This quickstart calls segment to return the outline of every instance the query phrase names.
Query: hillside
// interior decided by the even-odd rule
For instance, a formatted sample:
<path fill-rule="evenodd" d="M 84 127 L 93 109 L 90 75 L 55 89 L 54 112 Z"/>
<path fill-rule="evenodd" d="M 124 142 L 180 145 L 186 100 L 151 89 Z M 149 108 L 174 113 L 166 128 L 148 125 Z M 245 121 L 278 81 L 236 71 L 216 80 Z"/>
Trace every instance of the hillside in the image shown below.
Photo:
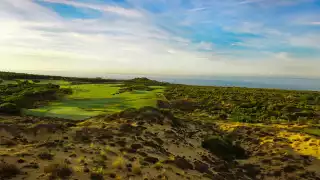
<path fill-rule="evenodd" d="M 320 152 L 318 148 L 320 144 L 319 138 L 292 132 L 279 127 L 248 126 L 244 125 L 230 126 L 230 124 L 206 123 L 198 121 L 186 121 L 178 119 L 169 112 L 148 107 L 137 110 L 129 110 L 109 116 L 100 116 L 78 123 L 61 119 L 17 117 L 1 116 L 1 145 L 0 152 L 2 161 L 0 165 L 1 178 L 24 179 L 136 179 L 260 179 L 319 179 Z M 316 147 L 316 154 L 305 155 L 296 151 L 298 144 L 309 149 L 309 153 Z M 295 149 L 289 145 L 296 145 Z M 287 135 L 294 138 L 290 140 Z"/>
<path fill-rule="evenodd" d="M 97 84 L 89 80 L 71 79 L 63 77 L 52 78 L 31 75 L 24 79 L 21 75 L 12 73 L 14 78 L 4 81 L 0 87 L 0 179 L 106 179 L 150 180 L 155 179 L 191 179 L 238 180 L 262 179 L 271 180 L 304 179 L 309 180 L 320 179 L 320 92 L 312 91 L 293 91 L 270 89 L 258 89 L 230 87 L 211 87 L 176 85 L 140 78 L 131 80 L 106 82 L 102 78 Z M 40 77 L 40 82 L 34 80 Z"/>

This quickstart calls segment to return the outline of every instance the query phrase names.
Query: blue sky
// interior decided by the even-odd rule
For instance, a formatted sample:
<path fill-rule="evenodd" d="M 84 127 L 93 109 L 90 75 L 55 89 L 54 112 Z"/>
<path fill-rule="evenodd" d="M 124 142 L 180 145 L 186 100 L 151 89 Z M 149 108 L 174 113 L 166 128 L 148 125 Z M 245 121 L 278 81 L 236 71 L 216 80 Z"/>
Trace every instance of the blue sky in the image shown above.
<path fill-rule="evenodd" d="M 3 70 L 23 71 L 29 70 L 67 71 L 101 73 L 122 73 L 190 75 L 228 75 L 277 76 L 320 77 L 320 0 L 150 0 L 1 0 L 0 5 L 0 57 Z"/>

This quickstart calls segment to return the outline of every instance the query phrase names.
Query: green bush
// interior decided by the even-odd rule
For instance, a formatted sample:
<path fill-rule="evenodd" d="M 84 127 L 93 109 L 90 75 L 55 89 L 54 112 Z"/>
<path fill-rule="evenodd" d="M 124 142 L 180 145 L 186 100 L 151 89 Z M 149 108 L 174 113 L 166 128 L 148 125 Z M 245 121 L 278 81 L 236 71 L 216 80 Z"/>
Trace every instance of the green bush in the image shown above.
<path fill-rule="evenodd" d="M 72 93 L 72 90 L 68 89 L 69 88 L 60 89 L 60 86 L 52 84 L 34 84 L 27 81 L 19 81 L 19 84 L 12 84 L 8 85 L 0 86 L 0 112 L 12 114 L 19 113 L 22 108 L 32 108 L 41 101 L 46 102 L 51 100 L 55 100 L 61 96 Z"/>
<path fill-rule="evenodd" d="M 2 103 L 4 104 L 0 104 L 0 112 L 4 113 L 15 114 L 19 113 L 20 111 L 20 110 L 17 106 L 16 104 L 12 103 Z"/>
<path fill-rule="evenodd" d="M 74 93 L 73 92 L 71 88 L 61 88 L 60 91 L 61 93 L 70 95 L 70 94 Z"/>
<path fill-rule="evenodd" d="M 232 141 L 229 139 L 225 137 L 215 136 L 211 136 L 202 141 L 202 147 L 208 150 L 215 155 L 224 159 L 228 159 L 239 158 L 237 159 L 245 158 L 246 156 L 245 150 L 239 146 L 233 145 Z"/>
<path fill-rule="evenodd" d="M 318 106 L 320 103 L 320 92 L 316 91 L 301 91 L 270 89 L 241 88 L 239 87 L 223 87 L 201 86 L 175 85 L 170 85 L 165 90 L 164 95 L 171 105 L 171 109 L 180 110 L 183 105 L 174 106 L 176 100 L 187 99 L 195 104 L 200 105 L 195 109 L 199 109 L 203 112 L 215 117 L 220 120 L 227 119 L 234 121 L 253 123 L 262 122 L 275 122 L 273 121 L 282 119 L 288 122 L 298 121 L 299 117 L 306 117 L 311 122 L 315 122 L 320 121 L 320 116 L 318 116 Z M 191 114 L 186 113 L 186 117 Z"/>
<path fill-rule="evenodd" d="M 36 79 L 30 80 L 34 83 L 40 83 L 40 80 Z"/>

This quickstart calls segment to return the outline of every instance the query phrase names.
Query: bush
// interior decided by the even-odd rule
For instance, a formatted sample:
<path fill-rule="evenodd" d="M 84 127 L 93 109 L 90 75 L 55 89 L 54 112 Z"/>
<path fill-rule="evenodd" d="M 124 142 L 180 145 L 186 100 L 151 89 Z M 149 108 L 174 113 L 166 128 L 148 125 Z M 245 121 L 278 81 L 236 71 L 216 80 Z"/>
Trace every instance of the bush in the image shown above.
<path fill-rule="evenodd" d="M 245 150 L 239 146 L 235 146 L 230 139 L 224 137 L 216 136 L 212 136 L 210 137 L 205 139 L 202 143 L 202 147 L 206 149 L 215 154 L 215 155 L 224 159 L 228 159 L 239 158 L 239 159 L 244 158 L 246 157 Z"/>
<path fill-rule="evenodd" d="M 41 102 L 46 103 L 51 100 L 55 100 L 61 96 L 72 93 L 71 89 L 60 89 L 60 86 L 52 84 L 34 84 L 24 81 L 19 84 L 15 84 L 0 86 L 0 112 L 3 113 L 14 114 L 18 114 L 22 108 L 28 108 L 26 109 L 33 108 Z"/>
<path fill-rule="evenodd" d="M 39 158 L 43 160 L 52 160 L 54 156 L 53 154 L 46 152 L 42 152 L 37 155 L 38 157 Z"/>
<path fill-rule="evenodd" d="M 12 103 L 2 103 L 4 104 L 0 104 L 0 112 L 5 113 L 13 114 L 17 114 L 21 111 L 20 110 L 17 106 L 16 104 Z"/>
<path fill-rule="evenodd" d="M 50 174 L 51 178 L 56 178 L 65 179 L 70 176 L 73 172 L 71 168 L 69 167 L 68 166 L 68 165 L 63 163 L 61 164 L 55 163 L 57 164 L 52 164 L 47 166 L 44 168 L 44 172 Z"/>
<path fill-rule="evenodd" d="M 61 93 L 70 95 L 70 94 L 74 93 L 73 92 L 71 88 L 61 88 L 60 91 Z"/>
<path fill-rule="evenodd" d="M 13 177 L 19 174 L 20 172 L 20 171 L 17 167 L 16 165 L 5 163 L 7 162 L 0 162 L 0 179 L 8 179 Z"/>

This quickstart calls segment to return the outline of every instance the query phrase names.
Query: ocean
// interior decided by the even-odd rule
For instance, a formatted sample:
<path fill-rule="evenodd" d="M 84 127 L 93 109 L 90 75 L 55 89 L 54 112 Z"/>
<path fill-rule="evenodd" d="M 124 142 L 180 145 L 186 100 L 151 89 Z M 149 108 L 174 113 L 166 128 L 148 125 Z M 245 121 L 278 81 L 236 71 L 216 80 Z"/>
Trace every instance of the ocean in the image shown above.
<path fill-rule="evenodd" d="M 129 79 L 137 77 L 146 77 L 155 80 L 172 83 L 192 85 L 209 86 L 237 87 L 260 88 L 280 89 L 295 90 L 307 90 L 320 91 L 320 79 L 312 78 L 301 78 L 279 77 L 252 77 L 230 76 L 223 76 L 201 77 L 172 77 L 158 76 L 136 75 L 109 75 L 106 77 L 111 78 Z"/>
<path fill-rule="evenodd" d="M 294 90 L 307 90 L 320 91 L 320 78 L 304 78 L 282 77 L 275 77 L 253 76 L 197 76 L 153 76 L 149 75 L 127 74 L 121 74 L 99 73 L 89 73 L 81 72 L 80 74 L 77 72 L 73 73 L 69 72 L 64 72 L 56 71 L 58 72 L 42 71 L 44 72 L 39 71 L 38 74 L 59 75 L 65 76 L 86 77 L 99 77 L 117 79 L 130 79 L 138 77 L 146 77 L 155 80 L 166 82 L 191 85 L 210 86 L 238 87 L 259 88 L 283 89 Z M 26 73 L 36 73 L 32 71 Z"/>

